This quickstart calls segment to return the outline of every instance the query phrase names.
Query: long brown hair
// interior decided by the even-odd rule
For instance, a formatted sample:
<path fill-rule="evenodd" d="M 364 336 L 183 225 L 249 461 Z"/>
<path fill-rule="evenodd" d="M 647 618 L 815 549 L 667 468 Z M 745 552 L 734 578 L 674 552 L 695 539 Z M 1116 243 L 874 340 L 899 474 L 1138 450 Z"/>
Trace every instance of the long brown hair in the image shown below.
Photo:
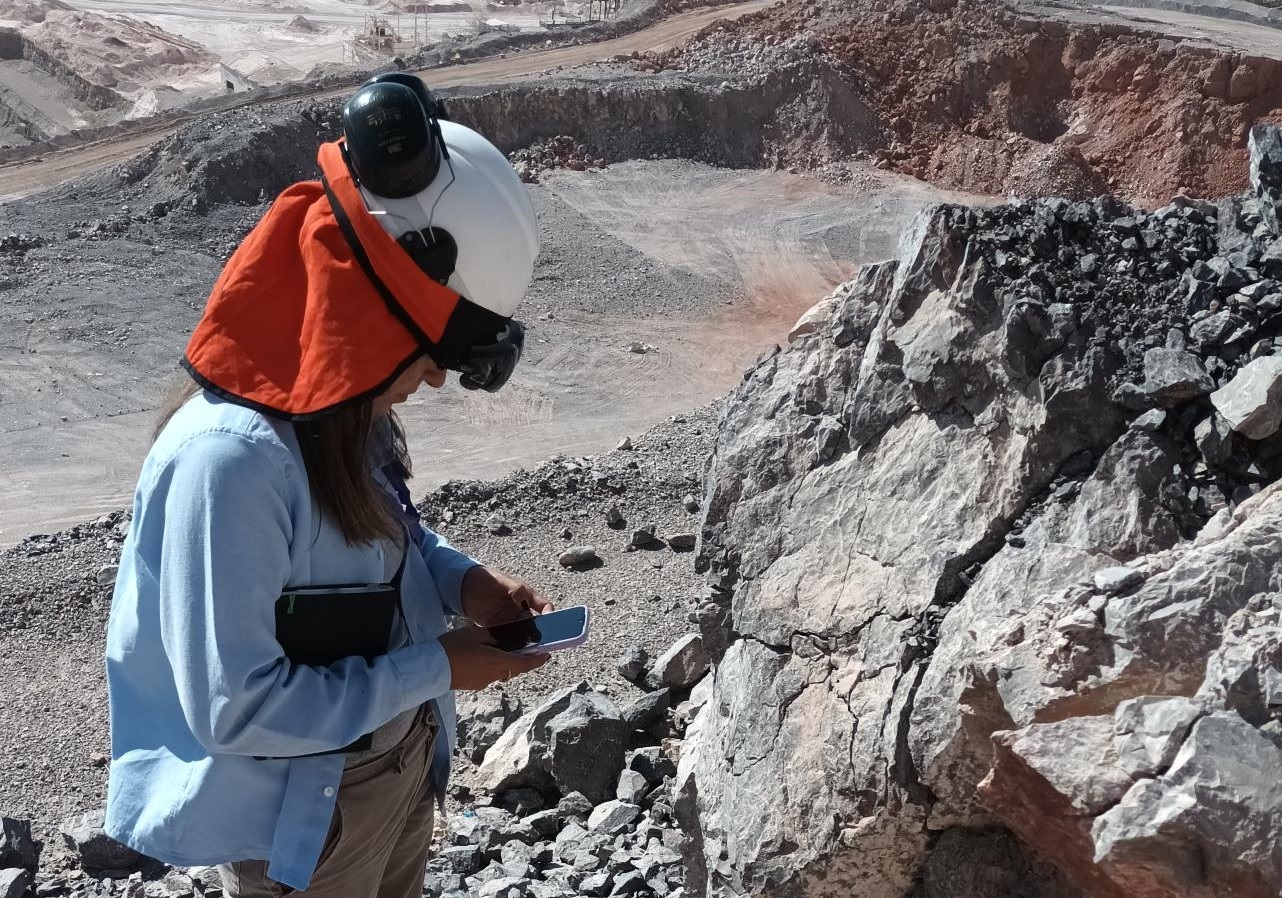
<path fill-rule="evenodd" d="M 334 519 L 349 545 L 372 542 L 379 539 L 400 540 L 403 530 L 382 490 L 370 476 L 368 451 L 374 421 L 373 402 L 369 400 L 343 408 L 315 420 L 293 423 L 313 497 L 324 514 Z M 178 384 L 164 402 L 153 436 L 154 441 L 177 411 L 202 388 L 199 384 L 184 375 L 184 383 Z M 389 412 L 392 462 L 399 466 L 404 477 L 409 478 L 411 469 L 403 428 L 394 412 Z"/>

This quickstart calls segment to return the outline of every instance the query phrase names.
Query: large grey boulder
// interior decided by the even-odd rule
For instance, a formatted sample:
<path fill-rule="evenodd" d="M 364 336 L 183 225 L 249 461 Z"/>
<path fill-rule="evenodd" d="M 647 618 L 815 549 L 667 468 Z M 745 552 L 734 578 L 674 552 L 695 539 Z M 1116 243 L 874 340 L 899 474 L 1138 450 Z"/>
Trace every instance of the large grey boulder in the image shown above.
<path fill-rule="evenodd" d="M 540 707 L 524 715 L 510 726 L 486 754 L 479 769 L 477 783 L 482 788 L 494 793 L 524 787 L 562 794 L 581 792 L 595 804 L 613 795 L 619 773 L 623 766 L 627 729 L 619 709 L 609 698 L 596 692 L 585 682 L 556 693 Z"/>
<path fill-rule="evenodd" d="M 711 695 L 687 732 L 674 785 L 692 891 L 715 896 L 774 894 L 887 898 L 953 895 L 1110 896 L 1282 895 L 1276 785 L 1262 780 L 1282 739 L 1282 658 L 1264 633 L 1277 622 L 1272 597 L 1282 592 L 1282 491 L 1259 483 L 1276 475 L 1282 437 L 1212 447 L 1226 471 L 1248 472 L 1223 495 L 1216 475 L 1199 465 L 1193 425 L 1207 416 L 1202 387 L 1169 395 L 1169 411 L 1136 428 L 1118 381 L 1134 387 L 1146 347 L 1164 339 L 1171 322 L 1158 321 L 1137 340 L 1147 305 L 1113 309 L 1106 291 L 1083 290 L 1073 315 L 1053 311 L 1029 284 L 998 275 L 989 237 L 1009 262 L 1035 231 L 1053 261 L 1060 234 L 1046 223 L 1070 217 L 1075 228 L 1102 215 L 1101 204 L 1039 205 L 994 236 L 959 226 L 982 215 L 941 209 L 918 218 L 895 262 L 866 267 L 799 328 L 787 349 L 759 360 L 725 406 L 711 467 L 698 565 L 709 581 L 698 623 L 712 664 Z M 979 833 L 990 837 L 971 858 L 964 849 Z M 1189 857 L 1206 857 L 1200 883 Z"/>

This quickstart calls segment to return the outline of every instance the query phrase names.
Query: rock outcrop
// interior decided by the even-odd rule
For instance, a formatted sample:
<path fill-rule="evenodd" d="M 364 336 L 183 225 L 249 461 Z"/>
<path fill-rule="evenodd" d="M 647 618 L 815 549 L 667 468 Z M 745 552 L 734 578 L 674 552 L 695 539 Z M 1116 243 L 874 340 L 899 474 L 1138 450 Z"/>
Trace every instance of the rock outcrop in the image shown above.
<path fill-rule="evenodd" d="M 699 555 L 710 586 L 698 616 L 715 675 L 711 696 L 688 730 L 676 785 L 693 891 L 828 896 L 1270 896 L 1282 893 L 1282 625 L 1282 449 L 1271 360 L 1282 354 L 1282 254 L 1277 186 L 1282 147 L 1276 128 L 1252 132 L 1253 193 L 1217 204 L 1183 200 L 1150 214 L 1111 203 L 1023 202 L 990 209 L 936 208 L 906 235 L 899 260 L 869 267 L 800 321 L 788 349 L 761 358 L 727 406 L 712 464 Z"/>

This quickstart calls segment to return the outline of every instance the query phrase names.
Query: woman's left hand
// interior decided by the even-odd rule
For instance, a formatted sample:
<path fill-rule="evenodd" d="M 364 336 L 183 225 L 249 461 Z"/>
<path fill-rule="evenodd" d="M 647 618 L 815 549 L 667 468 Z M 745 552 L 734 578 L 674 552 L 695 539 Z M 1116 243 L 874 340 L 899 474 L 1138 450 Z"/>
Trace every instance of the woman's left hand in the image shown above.
<path fill-rule="evenodd" d="M 482 626 L 491 626 L 551 611 L 554 607 L 551 601 L 528 584 L 503 572 L 480 566 L 469 569 L 463 580 L 461 590 L 461 604 L 465 617 Z"/>

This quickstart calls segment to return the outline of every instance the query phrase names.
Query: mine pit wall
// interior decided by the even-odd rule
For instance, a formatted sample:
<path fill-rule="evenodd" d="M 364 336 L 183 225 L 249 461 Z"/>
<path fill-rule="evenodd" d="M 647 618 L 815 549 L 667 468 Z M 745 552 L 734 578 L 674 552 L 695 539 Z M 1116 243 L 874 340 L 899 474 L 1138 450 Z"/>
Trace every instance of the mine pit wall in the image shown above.
<path fill-rule="evenodd" d="M 486 135 L 504 153 L 566 134 L 587 145 L 607 163 L 659 157 L 692 159 L 727 168 L 761 167 L 782 130 L 805 135 L 797 103 L 802 102 L 853 109 L 847 126 L 825 126 L 827 146 L 839 146 L 843 154 L 872 152 L 877 131 L 864 126 L 859 98 L 846 94 L 843 87 L 816 82 L 804 100 L 799 100 L 786 75 L 749 86 L 722 89 L 717 82 L 680 78 L 633 78 L 587 82 L 566 80 L 466 94 L 445 93 L 451 118 Z M 274 196 L 294 181 L 315 177 L 316 143 L 339 137 L 341 101 L 309 104 L 296 116 L 280 117 L 268 128 L 227 127 L 217 155 L 193 154 L 182 182 L 183 202 L 196 195 L 201 203 L 253 204 Z M 178 177 L 168 148 L 183 141 L 183 133 L 120 167 L 126 182 L 139 182 L 154 172 Z M 232 112 L 211 120 L 233 122 L 237 113 Z"/>
<path fill-rule="evenodd" d="M 1282 29 L 1282 9 L 1265 6 L 1245 0 L 1211 0 L 1205 3 L 1198 0 L 1111 0 L 1110 4 L 1133 8 L 1163 10 L 1253 24 Z"/>
<path fill-rule="evenodd" d="M 1045 195 L 1063 192 L 1078 199 L 1109 191 L 1153 209 L 1177 194 L 1216 197 L 1238 193 L 1246 184 L 1246 134 L 1259 121 L 1282 122 L 1282 61 L 1197 47 L 1155 38 L 1123 26 L 1076 26 L 1061 22 L 1020 20 L 1011 24 L 1007 44 L 990 56 L 944 58 L 938 65 L 957 75 L 933 97 L 902 98 L 896 108 L 923 109 L 890 162 L 895 169 L 942 186 L 985 194 Z"/>
<path fill-rule="evenodd" d="M 110 88 L 90 83 L 64 63 L 49 54 L 37 45 L 23 38 L 23 56 L 35 65 L 71 88 L 75 97 L 96 111 L 117 108 L 127 108 L 129 104 L 120 94 Z"/>
<path fill-rule="evenodd" d="M 50 135 L 32 120 L 29 112 L 24 112 L 20 105 L 16 107 L 0 98 L 0 125 L 6 126 L 29 141 L 34 143 L 47 139 Z M 0 27 L 0 60 L 20 60 L 24 58 L 27 42 L 16 30 Z"/>
<path fill-rule="evenodd" d="M 719 79 L 636 77 L 605 82 L 570 82 L 508 88 L 450 99 L 450 112 L 456 120 L 484 134 L 506 153 L 559 135 L 571 135 L 610 162 L 652 157 L 687 158 L 727 168 L 759 167 L 767 162 L 774 142 L 787 130 L 790 140 L 807 138 L 805 116 L 795 114 L 794 105 L 803 102 L 828 110 L 839 104 L 851 111 L 826 138 L 847 154 L 867 154 L 881 146 L 878 131 L 863 126 L 863 103 L 840 85 L 816 81 L 809 84 L 803 99 L 784 71 L 756 83 L 722 87 Z"/>
<path fill-rule="evenodd" d="M 67 66 L 47 53 L 14 29 L 0 28 L 0 60 L 29 60 L 36 66 L 69 87 L 77 98 L 91 108 L 97 110 L 124 108 L 127 104 L 123 97 L 113 90 L 88 82 Z M 49 121 L 36 109 L 32 109 L 21 103 L 10 103 L 0 100 L 0 121 L 35 144 L 56 136 L 40 123 Z"/>

